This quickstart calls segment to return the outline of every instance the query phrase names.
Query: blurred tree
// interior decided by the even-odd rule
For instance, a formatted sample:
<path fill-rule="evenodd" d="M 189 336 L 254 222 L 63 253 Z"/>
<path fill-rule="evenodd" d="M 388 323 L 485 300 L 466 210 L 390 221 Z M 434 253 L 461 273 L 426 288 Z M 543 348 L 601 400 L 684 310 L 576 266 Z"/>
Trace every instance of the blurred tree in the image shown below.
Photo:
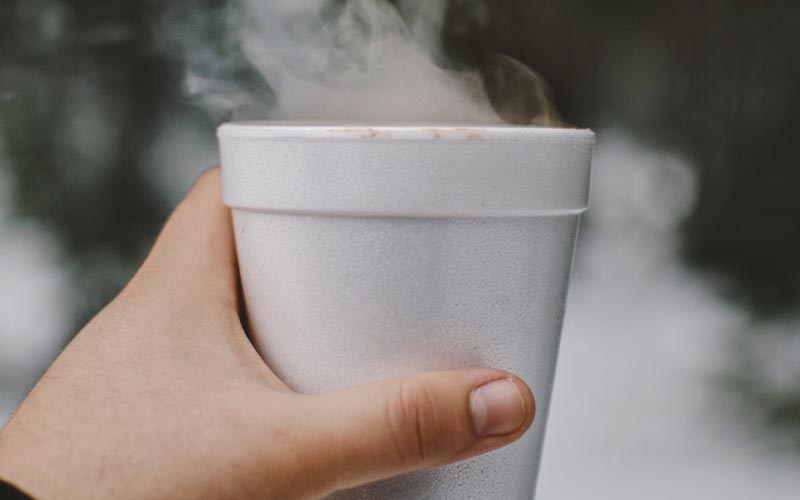
<path fill-rule="evenodd" d="M 800 295 L 800 198 L 795 187 L 800 179 L 793 121 L 800 106 L 800 67 L 796 63 L 796 51 L 800 43 L 800 3 L 789 0 L 752 1 L 744 0 L 612 1 L 572 0 L 525 2 L 513 0 L 453 0 L 446 36 L 447 46 L 461 60 L 474 65 L 493 53 L 507 53 L 538 69 L 552 84 L 557 102 L 566 117 L 585 126 L 616 124 L 636 131 L 642 139 L 676 149 L 692 160 L 698 171 L 700 182 L 697 205 L 685 225 L 685 254 L 689 262 L 724 279 L 726 294 L 762 316 L 795 312 Z"/>
<path fill-rule="evenodd" d="M 59 240 L 75 280 L 76 326 L 90 317 L 118 291 L 142 257 L 168 210 L 143 171 L 142 157 L 156 127 L 169 84 L 174 84 L 164 64 L 150 49 L 148 43 L 154 23 L 154 2 L 110 0 L 106 2 L 41 0 L 3 1 L 0 16 L 0 118 L 18 215 L 42 222 Z"/>
<path fill-rule="evenodd" d="M 796 188 L 800 175 L 800 157 L 796 155 L 795 114 L 800 108 L 800 66 L 796 64 L 800 21 L 800 3 L 788 1 L 752 2 L 723 2 L 707 1 L 692 11 L 680 9 L 674 17 L 674 26 L 684 27 L 684 35 L 668 46 L 667 58 L 673 77 L 664 103 L 674 110 L 661 109 L 660 116 L 664 125 L 680 133 L 680 143 L 695 160 L 700 172 L 699 202 L 686 227 L 686 253 L 691 262 L 726 276 L 730 284 L 729 290 L 760 314 L 794 311 L 800 297 L 800 197 Z"/>

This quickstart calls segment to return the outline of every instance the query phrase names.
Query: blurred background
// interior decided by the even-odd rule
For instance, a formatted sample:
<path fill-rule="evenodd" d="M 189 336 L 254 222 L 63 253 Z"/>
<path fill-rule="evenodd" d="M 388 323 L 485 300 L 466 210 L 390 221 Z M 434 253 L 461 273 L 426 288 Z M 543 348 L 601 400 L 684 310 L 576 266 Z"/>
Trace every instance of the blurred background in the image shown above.
<path fill-rule="evenodd" d="M 606 0 L 451 0 L 443 37 L 450 59 L 469 66 L 496 52 L 509 54 L 537 69 L 550 83 L 560 112 L 569 122 L 595 129 L 599 136 L 591 210 L 582 228 L 539 487 L 539 498 L 688 499 L 796 499 L 800 486 L 800 178 L 795 119 L 800 111 L 800 3 L 790 0 Z M 161 50 L 175 15 L 213 45 L 227 2 L 208 0 L 0 0 L 0 423 L 6 419 L 73 334 L 120 290 L 142 259 L 165 218 L 201 170 L 218 161 L 214 133 L 220 117 L 210 117 L 182 96 L 183 63 Z"/>

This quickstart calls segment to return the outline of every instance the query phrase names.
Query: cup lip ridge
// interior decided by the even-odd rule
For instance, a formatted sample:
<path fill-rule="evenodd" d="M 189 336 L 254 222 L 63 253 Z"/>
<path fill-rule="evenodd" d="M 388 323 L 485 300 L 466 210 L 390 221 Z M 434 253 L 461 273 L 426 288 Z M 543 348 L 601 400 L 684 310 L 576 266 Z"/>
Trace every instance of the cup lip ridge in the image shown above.
<path fill-rule="evenodd" d="M 571 142 L 595 142 L 595 133 L 589 129 L 534 126 L 450 123 L 446 122 L 410 123 L 400 123 L 396 124 L 340 121 L 254 121 L 235 121 L 222 124 L 218 129 L 217 136 L 221 139 L 253 139 L 276 140 L 287 139 L 298 140 L 309 139 L 318 140 L 322 138 L 330 140 L 406 140 L 427 141 L 444 140 L 467 141 L 510 141 L 531 140 L 535 138 Z"/>

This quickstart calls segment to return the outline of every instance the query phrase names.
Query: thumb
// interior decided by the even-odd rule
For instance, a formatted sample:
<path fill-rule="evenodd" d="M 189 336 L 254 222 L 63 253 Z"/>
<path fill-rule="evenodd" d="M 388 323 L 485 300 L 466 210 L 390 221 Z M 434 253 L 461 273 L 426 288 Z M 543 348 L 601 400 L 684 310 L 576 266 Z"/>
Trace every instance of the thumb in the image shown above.
<path fill-rule="evenodd" d="M 301 404 L 306 405 L 302 438 L 310 448 L 316 450 L 314 460 L 318 470 L 331 475 L 326 482 L 332 491 L 364 484 L 414 470 L 438 466 L 472 457 L 511 443 L 523 435 L 534 419 L 535 401 L 528 387 L 518 378 L 505 372 L 493 370 L 462 370 L 423 374 L 403 379 L 361 386 L 335 393 L 303 397 Z"/>

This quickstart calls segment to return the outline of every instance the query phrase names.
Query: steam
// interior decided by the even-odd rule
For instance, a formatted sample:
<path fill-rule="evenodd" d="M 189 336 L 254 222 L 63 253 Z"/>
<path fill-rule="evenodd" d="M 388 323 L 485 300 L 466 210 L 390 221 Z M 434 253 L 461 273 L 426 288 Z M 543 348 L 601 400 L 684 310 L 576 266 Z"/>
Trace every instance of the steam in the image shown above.
<path fill-rule="evenodd" d="M 507 56 L 494 56 L 478 67 L 455 69 L 442 48 L 442 35 L 448 7 L 448 0 L 271 0 L 267 1 L 243 0 L 225 4 L 207 16 L 174 10 L 166 17 L 162 47 L 182 61 L 186 67 L 185 92 L 218 120 L 232 119 L 319 120 L 367 122 L 498 124 L 503 123 L 553 125 L 560 123 L 544 80 L 532 70 Z M 486 5 L 474 11 L 486 14 Z"/>

